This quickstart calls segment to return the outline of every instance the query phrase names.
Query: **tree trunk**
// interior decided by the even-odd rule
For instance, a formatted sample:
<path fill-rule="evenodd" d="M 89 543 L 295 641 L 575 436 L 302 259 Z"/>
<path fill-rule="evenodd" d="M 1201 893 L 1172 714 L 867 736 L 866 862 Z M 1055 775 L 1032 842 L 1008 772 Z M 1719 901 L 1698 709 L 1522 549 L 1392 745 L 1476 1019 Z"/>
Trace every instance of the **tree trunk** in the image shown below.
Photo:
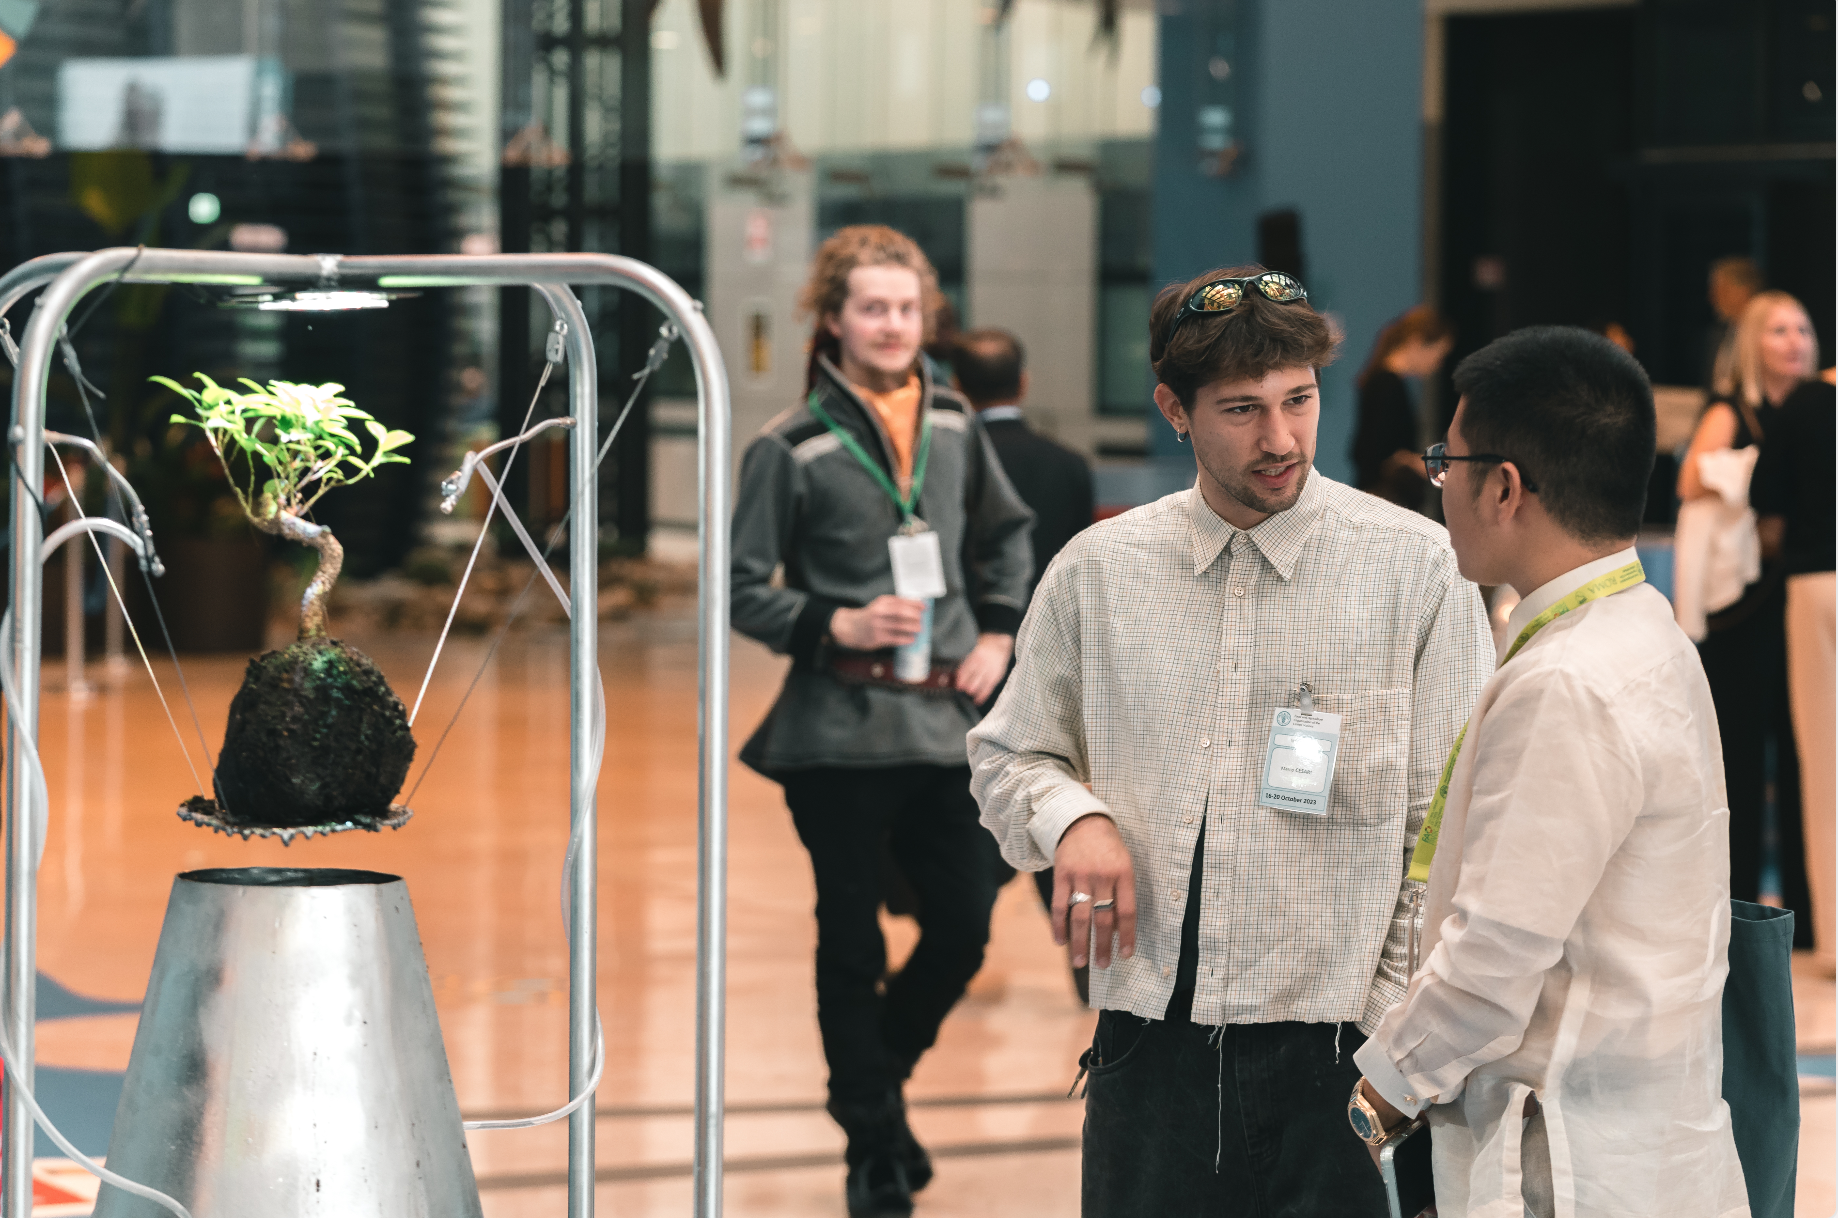
<path fill-rule="evenodd" d="M 285 512 L 277 512 L 266 519 L 252 521 L 259 529 L 308 546 L 319 552 L 317 568 L 302 597 L 301 606 L 301 621 L 298 638 L 303 641 L 327 636 L 326 622 L 327 600 L 342 568 L 342 547 L 329 528 L 304 520 Z"/>

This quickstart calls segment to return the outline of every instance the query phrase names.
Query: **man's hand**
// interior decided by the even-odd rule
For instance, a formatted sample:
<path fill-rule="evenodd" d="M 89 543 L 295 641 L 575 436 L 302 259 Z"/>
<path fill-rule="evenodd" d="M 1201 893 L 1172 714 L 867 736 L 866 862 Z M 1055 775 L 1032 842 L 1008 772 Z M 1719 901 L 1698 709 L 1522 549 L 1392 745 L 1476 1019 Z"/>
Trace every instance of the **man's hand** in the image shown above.
<path fill-rule="evenodd" d="M 1367 1079 L 1362 1077 L 1358 1085 L 1359 1091 L 1378 1114 L 1382 1129 L 1388 1134 L 1395 1132 L 1410 1120 L 1378 1092 Z M 1367 1143 L 1367 1150 L 1376 1168 L 1380 1165 L 1380 1147 Z"/>
<path fill-rule="evenodd" d="M 829 627 L 830 633 L 842 646 L 856 650 L 874 650 L 908 644 L 917 637 L 923 623 L 924 606 L 921 601 L 882 594 L 861 609 L 840 608 L 833 613 Z"/>
<path fill-rule="evenodd" d="M 979 706 L 986 700 L 1006 673 L 1008 663 L 1013 651 L 1013 635 L 985 633 L 980 635 L 976 646 L 959 664 L 954 675 L 955 688 L 966 695 Z"/>
<path fill-rule="evenodd" d="M 1050 918 L 1056 944 L 1071 944 L 1072 967 L 1085 967 L 1094 928 L 1096 938 L 1095 967 L 1109 967 L 1113 933 L 1117 936 L 1120 958 L 1127 959 L 1134 954 L 1136 917 L 1133 870 L 1129 853 L 1113 821 L 1103 814 L 1089 814 L 1075 822 L 1062 835 L 1054 856 L 1055 879 Z M 1076 891 L 1090 895 L 1093 901 L 1070 904 L 1070 894 Z M 1093 911 L 1092 903 L 1114 899 L 1114 907 Z"/>

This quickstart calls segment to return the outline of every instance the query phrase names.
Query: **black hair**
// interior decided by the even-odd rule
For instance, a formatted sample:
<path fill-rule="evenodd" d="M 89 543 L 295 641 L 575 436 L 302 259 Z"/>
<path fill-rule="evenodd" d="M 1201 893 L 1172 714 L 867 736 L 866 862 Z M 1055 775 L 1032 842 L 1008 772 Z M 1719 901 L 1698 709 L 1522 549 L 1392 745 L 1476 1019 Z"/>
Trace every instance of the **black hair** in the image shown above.
<path fill-rule="evenodd" d="M 1461 361 L 1453 373 L 1453 384 L 1464 400 L 1461 435 L 1470 452 L 1503 455 L 1520 467 L 1521 477 L 1535 486 L 1545 509 L 1565 531 L 1580 540 L 1594 542 L 1633 536 L 1639 531 L 1655 459 L 1656 414 L 1649 378 L 1634 358 L 1606 337 L 1575 327 L 1545 326 L 1521 329 L 1495 341 Z"/>
<path fill-rule="evenodd" d="M 984 328 L 959 334 L 953 347 L 951 364 L 961 390 L 976 406 L 1019 398 L 1025 354 L 1022 345 L 1014 335 L 1004 330 Z"/>

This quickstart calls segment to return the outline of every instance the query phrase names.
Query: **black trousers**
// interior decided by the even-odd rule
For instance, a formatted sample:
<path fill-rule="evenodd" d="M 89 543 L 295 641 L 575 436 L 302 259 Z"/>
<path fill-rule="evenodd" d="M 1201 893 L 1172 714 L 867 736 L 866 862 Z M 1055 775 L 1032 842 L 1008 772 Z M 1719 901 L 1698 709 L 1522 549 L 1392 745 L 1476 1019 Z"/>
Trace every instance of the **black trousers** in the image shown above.
<path fill-rule="evenodd" d="M 1766 775 L 1765 754 L 1771 741 L 1775 751 L 1775 827 L 1783 904 L 1795 913 L 1795 946 L 1811 947 L 1812 913 L 1804 861 L 1799 764 L 1787 692 L 1784 632 L 1784 588 L 1776 587 L 1741 622 L 1725 630 L 1713 630 L 1698 647 L 1717 713 L 1730 813 L 1731 896 L 1752 903 L 1758 895 L 1764 852 Z"/>
<path fill-rule="evenodd" d="M 1364 1146 L 1347 1125 L 1346 1103 L 1361 1074 L 1351 1055 L 1366 1041 L 1352 1024 L 1268 1023 L 1211 1028 L 1179 1019 L 1150 1021 L 1108 1010 L 1101 1013 L 1092 1052 L 1083 1140 L 1082 1213 L 1085 1218 L 1379 1218 L 1388 1213 L 1382 1182 Z"/>
<path fill-rule="evenodd" d="M 993 837 L 978 822 L 978 806 L 969 792 L 969 767 L 911 766 L 855 769 L 830 768 L 793 772 L 784 777 L 785 794 L 798 833 L 811 858 L 817 891 L 816 983 L 820 1034 L 830 1071 L 829 1096 L 843 1103 L 875 1103 L 905 1080 L 918 1058 L 934 1044 L 941 1023 L 982 964 L 996 894 L 999 854 Z M 890 855 L 916 895 L 920 940 L 900 973 L 887 978 L 886 945 L 878 922 L 884 853 Z"/>
<path fill-rule="evenodd" d="M 1191 865 L 1175 987 L 1163 1019 L 1151 1021 L 1111 1010 L 1101 1010 L 1092 1048 L 1082 1063 L 1090 1069 L 1083 1140 L 1083 1218 L 1382 1218 L 1388 1211 L 1381 1177 L 1346 1119 L 1347 1102 L 1362 1073 L 1351 1057 L 1366 1040 L 1353 1024 L 1281 1022 L 1210 1027 L 1189 1022 L 1198 969 L 1198 932 L 1206 837 L 1201 833 Z"/>

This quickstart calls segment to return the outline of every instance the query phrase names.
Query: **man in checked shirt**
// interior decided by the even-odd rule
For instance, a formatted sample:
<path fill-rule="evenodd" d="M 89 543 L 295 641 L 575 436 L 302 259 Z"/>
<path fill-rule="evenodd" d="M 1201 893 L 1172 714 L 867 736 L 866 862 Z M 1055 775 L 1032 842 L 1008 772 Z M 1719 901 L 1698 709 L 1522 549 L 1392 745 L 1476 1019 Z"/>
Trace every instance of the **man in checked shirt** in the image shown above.
<path fill-rule="evenodd" d="M 1407 985 L 1408 859 L 1446 758 L 1495 660 L 1478 590 L 1460 577 L 1444 530 L 1420 516 L 1330 480 L 1312 468 L 1320 410 L 1317 370 L 1332 359 L 1336 340 L 1295 279 L 1254 267 L 1220 270 L 1163 293 L 1151 312 L 1156 404 L 1198 460 L 1196 486 L 1093 527 L 1072 541 L 1046 572 L 1019 636 L 1017 668 L 991 715 L 969 733 L 974 792 L 1007 860 L 1021 869 L 1055 868 L 1054 931 L 1080 965 L 1090 951 L 1092 1005 L 1101 1012 L 1090 1052 L 1082 1186 L 1086 1218 L 1180 1215 L 1384 1215 L 1384 1190 L 1363 1145 L 1344 1136 L 1346 1096 L 1361 1074 L 1352 1054 Z"/>

